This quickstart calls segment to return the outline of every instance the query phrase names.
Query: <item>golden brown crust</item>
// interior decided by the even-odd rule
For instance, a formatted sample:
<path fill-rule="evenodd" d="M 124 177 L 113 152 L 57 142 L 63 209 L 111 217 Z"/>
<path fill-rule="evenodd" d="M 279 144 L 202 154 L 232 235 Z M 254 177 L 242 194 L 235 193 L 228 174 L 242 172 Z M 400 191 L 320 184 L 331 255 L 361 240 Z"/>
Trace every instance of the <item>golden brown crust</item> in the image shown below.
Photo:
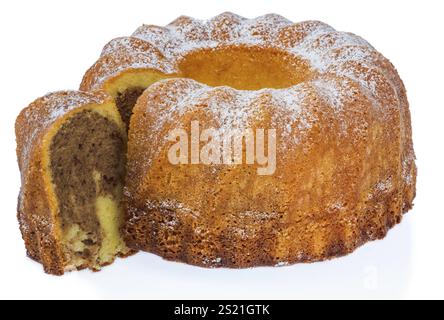
<path fill-rule="evenodd" d="M 60 242 L 60 233 L 57 218 L 57 201 L 54 195 L 47 164 L 48 154 L 48 148 L 50 137 L 67 115 L 89 105 L 102 104 L 110 98 L 102 93 L 89 93 L 73 91 L 64 91 L 49 94 L 36 100 L 21 112 L 16 121 L 17 156 L 21 175 L 21 188 L 18 201 L 17 214 L 22 234 L 29 257 L 43 264 L 45 272 L 56 275 L 63 274 L 67 265 Z"/>
<path fill-rule="evenodd" d="M 252 92 L 253 98 L 244 93 L 220 88 L 207 88 L 188 80 L 163 81 L 152 85 L 140 99 L 131 122 L 129 149 L 129 171 L 126 190 L 127 219 L 126 234 L 128 244 L 134 248 L 154 252 L 166 258 L 206 266 L 223 266 L 240 267 L 322 260 L 347 253 L 366 241 L 382 238 L 389 228 L 401 220 L 402 213 L 411 208 L 415 192 L 416 169 L 411 134 L 410 114 L 404 85 L 392 64 L 363 39 L 350 33 L 339 32 L 319 21 L 293 23 L 280 16 L 272 14 L 249 20 L 231 13 L 224 13 L 206 21 L 183 16 L 164 27 L 143 25 L 129 37 L 112 40 L 104 49 L 101 57 L 85 75 L 81 88 L 89 90 L 100 88 L 112 94 L 141 82 L 134 74 L 155 74 L 155 78 L 188 77 L 213 86 L 226 85 L 242 89 L 258 89 L 250 83 L 257 74 L 248 68 L 242 58 L 246 51 L 259 66 L 265 62 L 259 55 L 277 52 L 296 57 L 296 61 L 281 59 L 282 68 L 271 67 L 275 72 L 274 77 L 291 78 L 301 76 L 293 84 L 302 83 L 285 91 Z M 262 105 L 269 107 L 262 120 L 277 118 L 273 125 L 280 129 L 293 122 L 291 134 L 280 137 L 288 149 L 277 156 L 281 166 L 273 178 L 257 178 L 254 167 L 239 167 L 230 170 L 199 167 L 171 168 L 163 156 L 167 147 L 164 141 L 167 128 L 182 125 L 194 118 L 208 126 L 217 125 L 218 116 L 205 114 L 200 107 L 211 99 L 230 108 L 239 107 L 230 100 L 242 96 L 263 113 Z M 180 116 L 164 112 L 185 104 L 190 107 Z M 214 70 L 233 74 L 238 78 L 227 80 Z M 287 67 L 293 70 L 294 74 L 282 72 Z M 281 83 L 272 88 L 293 85 Z M 272 86 L 262 78 L 259 83 Z M 192 185 L 197 191 L 187 190 Z M 146 81 L 146 86 L 156 81 Z"/>
<path fill-rule="evenodd" d="M 168 259 L 209 267 L 243 267 L 317 261 L 346 254 L 367 241 L 383 238 L 388 230 L 402 219 L 402 214 L 411 208 L 415 194 L 416 170 L 412 139 L 409 108 L 404 86 L 392 64 L 364 40 L 352 34 L 339 32 L 319 21 L 293 23 L 278 15 L 268 15 L 249 20 L 231 13 L 225 13 L 206 21 L 200 21 L 187 17 L 180 17 L 166 27 L 143 25 L 132 36 L 112 40 L 104 49 L 100 58 L 86 73 L 81 84 L 81 90 L 103 89 L 113 96 L 132 87 L 145 87 L 162 78 L 189 77 L 214 86 L 226 84 L 243 89 L 258 89 L 245 78 L 257 76 L 247 67 L 249 61 L 265 61 L 258 56 L 276 56 L 276 65 L 267 65 L 282 79 L 296 79 L 289 84 L 282 81 L 274 86 L 265 81 L 268 69 L 258 83 L 277 88 L 301 83 L 287 89 L 243 92 L 228 88 L 210 88 L 190 80 L 165 80 L 152 85 L 140 98 L 131 121 L 129 137 L 129 169 L 124 199 L 127 210 L 125 236 L 130 247 L 156 253 Z M 169 129 L 179 126 L 187 129 L 191 120 L 200 120 L 205 126 L 216 127 L 225 124 L 238 124 L 239 119 L 223 112 L 241 107 L 246 109 L 236 114 L 252 127 L 277 128 L 279 148 L 277 172 L 271 176 L 256 176 L 256 166 L 243 165 L 228 167 L 198 165 L 173 167 L 165 157 L 169 145 L 164 141 Z M 50 202 L 46 190 L 27 186 L 28 179 L 46 185 L 40 180 L 41 164 L 34 160 L 30 167 L 20 158 L 29 140 L 31 159 L 38 159 L 39 130 L 32 130 L 25 124 L 25 133 L 17 132 L 20 169 L 25 170 L 22 194 L 19 201 L 19 217 L 29 255 L 42 263 L 53 273 L 59 273 L 63 264 L 54 231 L 42 228 L 51 224 Z M 237 82 L 219 77 L 226 66 Z M 38 206 L 38 220 L 26 213 L 36 209 L 30 205 Z M 33 196 L 42 199 L 39 203 L 22 200 Z M 227 66 L 224 57 L 231 61 Z"/>
<path fill-rule="evenodd" d="M 369 98 L 357 83 L 330 74 L 293 88 L 280 90 L 269 89 L 258 92 L 239 91 L 224 87 L 211 88 L 187 79 L 164 80 L 149 87 L 139 99 L 130 124 L 128 151 L 128 173 L 124 196 L 127 217 L 124 231 L 128 246 L 157 254 L 165 258 L 206 267 L 244 267 L 318 261 L 346 254 L 367 241 L 383 238 L 389 229 L 401 221 L 403 213 L 411 206 L 415 187 L 411 180 L 406 182 L 402 165 L 404 150 L 410 142 L 401 128 L 410 124 L 401 115 L 398 95 L 406 94 L 401 90 L 397 91 L 385 77 L 378 78 L 378 87 L 381 91 Z M 167 158 L 168 148 L 172 145 L 164 139 L 172 128 L 183 128 L 189 133 L 190 120 L 199 120 L 202 126 L 217 128 L 222 125 L 221 118 L 230 123 L 231 118 L 223 112 L 228 101 L 235 108 L 256 115 L 245 123 L 254 128 L 277 128 L 278 135 L 277 169 L 273 176 L 257 176 L 256 166 L 172 165 Z M 293 123 L 286 111 L 295 109 L 296 104 L 301 111 Z M 283 124 L 291 124 L 291 133 L 287 136 Z M 374 99 L 383 99 L 384 104 L 376 104 Z"/>

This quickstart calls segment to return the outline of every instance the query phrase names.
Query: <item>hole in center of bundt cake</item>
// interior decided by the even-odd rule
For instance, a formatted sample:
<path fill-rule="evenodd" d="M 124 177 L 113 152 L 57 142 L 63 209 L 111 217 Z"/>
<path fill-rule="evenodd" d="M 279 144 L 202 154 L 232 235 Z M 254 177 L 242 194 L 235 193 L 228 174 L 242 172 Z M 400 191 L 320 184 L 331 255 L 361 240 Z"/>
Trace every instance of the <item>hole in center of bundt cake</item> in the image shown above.
<path fill-rule="evenodd" d="M 189 78 L 210 86 L 228 86 L 241 90 L 257 90 L 265 88 L 287 88 L 307 80 L 311 75 L 310 68 L 307 62 L 280 49 L 242 46 L 235 47 L 231 46 L 226 48 L 208 49 L 193 51 L 182 58 L 178 64 L 178 73 L 161 75 L 155 72 L 141 71 L 134 71 L 124 74 L 110 89 L 123 120 L 128 129 L 133 107 L 146 87 L 157 81 L 170 77 Z"/>
<path fill-rule="evenodd" d="M 242 90 L 258 90 L 264 88 L 284 88 L 292 86 L 305 81 L 309 76 L 309 65 L 302 60 L 281 50 L 269 48 L 251 47 L 242 46 L 238 47 L 229 47 L 209 50 L 209 49 L 194 51 L 183 58 L 178 66 L 183 77 L 191 78 L 199 82 L 212 86 L 228 86 Z"/>
<path fill-rule="evenodd" d="M 113 221 L 118 218 L 117 209 L 121 194 L 121 183 L 124 177 L 124 153 L 125 143 L 118 127 L 115 123 L 91 110 L 79 112 L 64 124 L 53 138 L 50 149 L 52 178 L 59 206 L 60 221 L 65 253 L 74 266 L 94 265 L 98 264 L 111 257 L 105 257 L 110 252 L 104 252 L 106 246 L 115 246 L 118 240 L 109 238 L 119 221 Z"/>

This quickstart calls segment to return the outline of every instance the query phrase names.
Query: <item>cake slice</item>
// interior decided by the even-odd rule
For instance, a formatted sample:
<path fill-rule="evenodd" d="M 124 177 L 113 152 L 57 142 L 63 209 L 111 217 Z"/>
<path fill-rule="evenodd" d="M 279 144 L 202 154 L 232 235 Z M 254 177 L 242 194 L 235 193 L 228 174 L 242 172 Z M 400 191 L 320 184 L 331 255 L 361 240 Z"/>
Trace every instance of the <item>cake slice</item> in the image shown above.
<path fill-rule="evenodd" d="M 43 264 L 44 269 L 47 273 L 61 275 L 66 271 L 87 268 L 98 271 L 102 266 L 112 263 L 116 256 L 124 256 L 130 253 L 120 236 L 120 227 L 123 217 L 120 204 L 125 168 L 126 130 L 114 102 L 102 93 L 89 93 L 74 91 L 63 91 L 49 94 L 35 101 L 21 112 L 16 121 L 17 155 L 22 178 L 18 206 L 18 218 L 22 234 L 29 257 Z"/>

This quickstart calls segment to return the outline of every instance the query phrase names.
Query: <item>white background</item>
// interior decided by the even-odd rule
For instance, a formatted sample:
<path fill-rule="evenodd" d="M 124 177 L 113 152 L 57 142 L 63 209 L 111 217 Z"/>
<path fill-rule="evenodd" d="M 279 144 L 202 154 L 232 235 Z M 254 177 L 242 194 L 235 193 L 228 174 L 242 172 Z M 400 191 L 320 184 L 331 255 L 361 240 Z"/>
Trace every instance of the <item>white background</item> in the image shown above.
<path fill-rule="evenodd" d="M 0 206 L 0 298 L 252 298 L 444 298 L 444 217 L 443 213 L 444 185 L 443 163 L 444 91 L 443 1 L 331 1 L 260 1 L 210 1 L 174 0 L 140 1 L 121 0 L 117 1 L 15 1 L 0 1 L 0 56 L 1 112 L 0 117 L 1 147 Z M 415 206 L 405 217 L 402 223 L 391 230 L 384 240 L 367 244 L 348 256 L 326 262 L 277 268 L 261 268 L 241 270 L 209 270 L 165 261 L 151 254 L 143 253 L 117 262 L 97 274 L 86 271 L 70 273 L 60 278 L 44 274 L 40 265 L 27 258 L 16 219 L 16 202 L 20 180 L 15 154 L 14 121 L 20 110 L 36 98 L 50 91 L 77 88 L 84 72 L 97 58 L 103 45 L 112 38 L 129 34 L 143 23 L 165 25 L 180 15 L 187 15 L 203 19 L 209 18 L 225 11 L 230 11 L 250 18 L 267 13 L 278 13 L 294 21 L 314 19 L 324 21 L 339 30 L 354 32 L 367 40 L 394 63 L 406 85 L 411 108 L 414 134 L 414 142 L 419 170 Z"/>

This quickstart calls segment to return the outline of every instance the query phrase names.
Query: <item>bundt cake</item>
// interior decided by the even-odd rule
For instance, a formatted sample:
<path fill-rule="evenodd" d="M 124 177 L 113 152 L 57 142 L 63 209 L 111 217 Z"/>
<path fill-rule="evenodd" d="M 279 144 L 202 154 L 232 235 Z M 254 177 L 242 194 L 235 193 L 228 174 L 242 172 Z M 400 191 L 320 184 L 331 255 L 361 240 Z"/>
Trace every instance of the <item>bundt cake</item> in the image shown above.
<path fill-rule="evenodd" d="M 125 173 L 126 129 L 113 102 L 107 94 L 69 91 L 53 93 L 38 99 L 22 111 L 16 121 L 17 155 L 22 178 L 22 184 L 18 205 L 18 219 L 28 255 L 32 258 L 42 263 L 46 272 L 59 275 L 68 270 L 86 268 L 97 270 L 102 266 L 111 263 L 116 255 L 128 255 L 130 251 L 122 240 L 119 230 L 123 218 L 121 204 L 122 183 Z"/>
<path fill-rule="evenodd" d="M 325 23 L 314 21 L 295 23 L 275 14 L 249 19 L 225 12 L 207 21 L 181 17 L 165 27 L 143 25 L 132 36 L 115 39 L 106 45 L 99 60 L 85 73 L 79 92 L 59 92 L 38 99 L 21 113 L 16 123 L 17 151 L 22 178 L 18 217 L 29 256 L 43 264 L 47 272 L 55 274 L 86 267 L 96 270 L 113 260 L 115 255 L 125 256 L 136 250 L 153 252 L 167 259 L 208 267 L 244 267 L 318 261 L 346 254 L 367 241 L 382 238 L 411 207 L 415 195 L 416 171 L 408 103 L 404 86 L 392 64 L 363 39 L 353 34 L 336 31 Z"/>
<path fill-rule="evenodd" d="M 123 231 L 128 247 L 156 253 L 166 258 L 209 267 L 246 267 L 322 260 L 348 253 L 366 241 L 383 237 L 389 229 L 401 220 L 402 214 L 411 208 L 415 192 L 416 171 L 413 152 L 409 109 L 404 86 L 392 64 L 363 39 L 353 34 L 336 31 L 324 23 L 313 21 L 294 23 L 278 15 L 267 15 L 250 20 L 230 13 L 225 13 L 205 22 L 182 16 L 165 27 L 145 25 L 136 30 L 132 36 L 115 39 L 106 45 L 99 60 L 87 71 L 81 85 L 82 90 L 104 90 L 114 98 L 124 120 L 129 126 L 127 177 L 124 190 L 125 222 Z M 216 136 L 233 130 L 243 132 L 250 129 L 276 130 L 276 167 L 272 174 L 259 175 L 259 163 L 221 164 L 216 146 L 213 161 L 199 162 L 199 152 L 194 162 L 187 153 L 174 162 L 168 157 L 178 142 L 170 138 L 171 132 L 180 131 L 178 138 L 186 137 L 185 149 L 192 149 L 192 124 L 201 130 L 211 129 L 215 135 L 196 142 L 197 149 Z M 245 161 L 246 138 L 241 155 Z"/>

